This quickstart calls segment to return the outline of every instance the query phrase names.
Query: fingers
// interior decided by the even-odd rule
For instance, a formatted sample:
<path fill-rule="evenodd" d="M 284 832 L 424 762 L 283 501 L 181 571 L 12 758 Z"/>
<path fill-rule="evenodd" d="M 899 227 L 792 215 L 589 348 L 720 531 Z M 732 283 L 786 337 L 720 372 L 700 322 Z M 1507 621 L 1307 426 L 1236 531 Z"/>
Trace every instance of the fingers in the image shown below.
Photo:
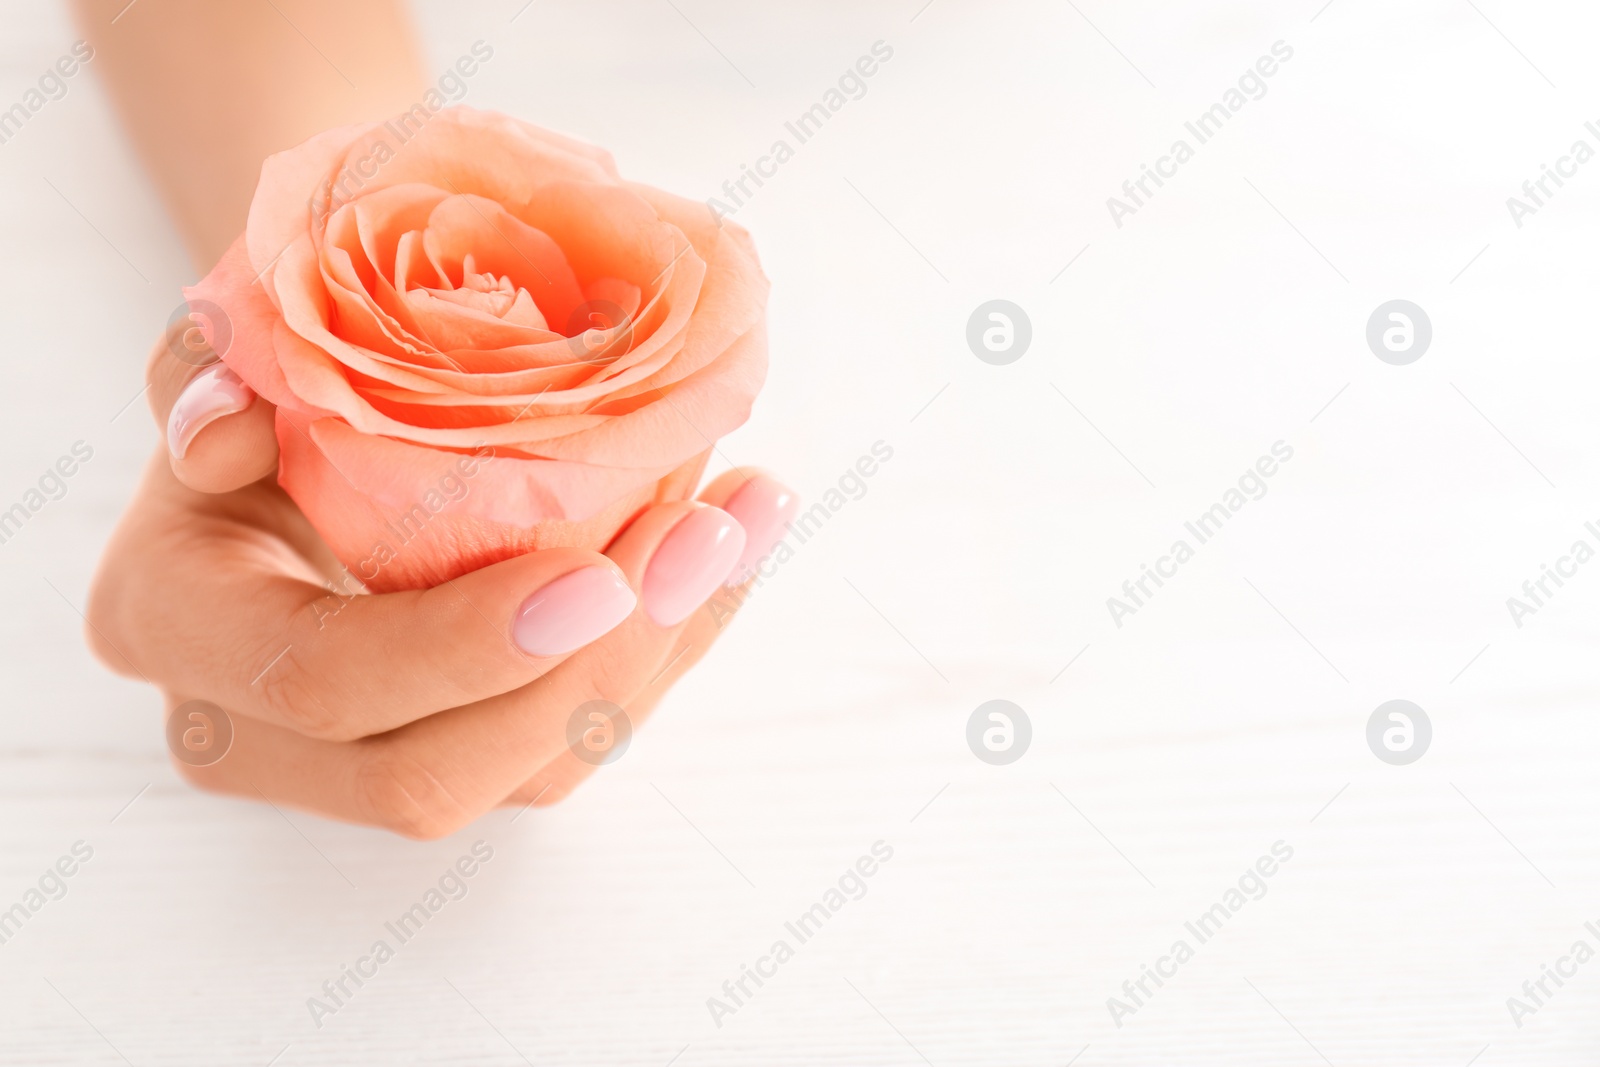
<path fill-rule="evenodd" d="M 726 629 L 742 600 L 736 588 L 726 591 L 729 596 L 711 601 L 694 613 L 681 629 L 675 650 L 664 668 L 625 708 L 629 729 L 635 731 L 641 727 L 674 684 L 703 658 Z M 576 746 L 569 744 L 548 764 L 527 780 L 503 801 L 504 805 L 518 807 L 530 804 L 541 807 L 552 805 L 566 798 L 606 761 L 587 759 L 577 754 Z"/>
<path fill-rule="evenodd" d="M 570 745 L 569 726 L 581 707 L 597 699 L 625 708 L 667 664 L 685 619 L 718 588 L 743 551 L 743 532 L 724 511 L 694 502 L 678 502 L 651 508 L 613 544 L 607 553 L 641 592 L 639 610 L 609 635 L 574 654 L 563 665 L 527 688 L 413 723 L 386 738 L 397 752 L 411 753 L 459 810 L 473 817 L 496 805 L 535 769 L 546 765 Z"/>
<path fill-rule="evenodd" d="M 201 693 L 237 717 L 253 718 L 322 739 L 346 740 L 389 730 L 428 714 L 522 687 L 633 613 L 637 599 L 616 564 L 598 553 L 577 549 L 552 549 L 507 560 L 429 590 L 362 595 L 353 581 L 331 593 L 303 563 L 291 559 L 281 540 L 245 524 L 181 506 L 181 495 L 193 492 L 173 486 L 178 522 L 158 507 L 135 517 L 117 539 L 123 548 L 107 561 L 123 575 L 115 582 L 100 583 L 89 613 L 95 629 L 137 670 L 177 692 Z M 231 503 L 249 493 L 203 499 Z M 158 480 L 173 477 L 162 469 L 151 476 Z"/>
<path fill-rule="evenodd" d="M 727 581 L 730 586 L 742 585 L 755 577 L 758 568 L 786 534 L 799 509 L 799 498 L 792 490 L 765 472 L 755 468 L 735 469 L 725 472 L 713 481 L 698 497 L 704 502 L 722 508 L 732 514 L 746 531 L 746 544 L 736 569 Z"/>
<path fill-rule="evenodd" d="M 181 323 L 169 330 L 153 349 L 147 367 L 150 406 L 159 426 L 163 427 L 172 469 L 179 479 L 192 488 L 211 493 L 230 491 L 260 479 L 276 470 L 277 452 L 273 406 L 255 393 L 212 352 L 193 323 Z"/>
<path fill-rule="evenodd" d="M 236 718 L 233 748 L 218 764 L 184 772 L 205 787 L 248 795 L 256 789 L 273 799 L 352 821 L 382 825 L 410 837 L 444 836 L 500 802 L 534 768 L 546 765 L 566 746 L 568 721 L 581 704 L 598 699 L 624 705 L 649 684 L 677 640 L 678 626 L 662 626 L 650 612 L 666 617 L 691 595 L 684 583 L 698 580 L 700 603 L 721 583 L 743 549 L 743 533 L 727 514 L 695 502 L 677 502 L 648 510 L 610 547 L 611 561 L 632 585 L 647 590 L 637 610 L 607 636 L 579 650 L 532 685 L 419 719 L 385 734 L 340 745 L 268 722 Z M 393 699 L 404 686 L 393 675 L 407 657 L 388 650 L 380 639 L 382 684 L 372 694 L 376 702 Z M 485 569 L 457 581 L 458 585 L 508 566 L 558 555 L 565 550 L 553 550 Z M 486 604 L 500 582 L 483 582 L 468 592 Z M 457 641 L 472 633 L 456 615 Z M 448 645 L 450 634 L 435 631 L 430 640 Z M 648 589 L 658 590 L 653 605 Z M 436 610 L 451 610 L 442 600 Z"/>
<path fill-rule="evenodd" d="M 659 674 L 625 708 L 630 727 L 637 730 L 676 681 L 702 659 L 742 605 L 756 569 L 786 531 L 798 510 L 798 496 L 771 476 L 756 470 L 730 470 L 712 482 L 700 495 L 700 501 L 722 507 L 738 519 L 747 532 L 746 547 L 728 582 L 682 626 L 674 651 Z M 504 800 L 506 804 L 547 806 L 565 798 L 601 765 L 581 758 L 570 745 Z"/>
<path fill-rule="evenodd" d="M 650 509 L 607 549 L 611 562 L 640 594 L 638 606 L 605 636 L 571 654 L 531 684 L 412 721 L 386 733 L 340 744 L 265 720 L 236 717 L 233 747 L 222 761 L 205 768 L 182 767 L 187 777 L 208 788 L 271 799 L 350 821 L 383 826 L 410 837 L 431 838 L 448 834 L 502 801 L 536 768 L 549 766 L 569 748 L 569 723 L 589 700 L 648 709 L 668 683 L 705 652 L 721 628 L 702 607 L 744 557 L 743 529 L 725 512 L 698 502 L 679 502 Z M 389 673 L 374 698 L 389 699 L 410 684 L 392 676 L 409 656 L 384 649 L 383 664 Z M 469 598 L 487 606 L 503 581 L 469 590 Z M 498 569 L 487 568 L 457 581 L 457 586 Z M 392 637 L 403 640 L 405 626 L 394 626 Z M 503 609 L 515 599 L 507 596 L 497 606 Z"/>

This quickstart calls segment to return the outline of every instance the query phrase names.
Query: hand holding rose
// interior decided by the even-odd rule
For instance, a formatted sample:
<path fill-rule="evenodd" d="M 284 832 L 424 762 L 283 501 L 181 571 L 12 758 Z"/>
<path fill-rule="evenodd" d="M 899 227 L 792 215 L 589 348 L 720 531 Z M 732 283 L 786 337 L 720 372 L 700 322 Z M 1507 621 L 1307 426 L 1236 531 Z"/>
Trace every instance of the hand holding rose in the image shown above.
<path fill-rule="evenodd" d="M 616 703 L 638 725 L 672 684 L 707 652 L 723 627 L 701 603 L 771 548 L 795 510 L 794 496 L 769 477 L 729 471 L 694 500 L 648 507 L 603 554 L 570 546 L 530 552 L 458 577 L 433 589 L 358 596 L 341 604 L 327 586 L 340 565 L 282 489 L 253 477 L 271 456 L 248 453 L 263 403 L 257 399 L 244 409 L 211 422 L 190 441 L 182 459 L 156 455 L 100 566 L 89 610 L 91 646 L 114 669 L 158 684 L 170 710 L 190 699 L 207 699 L 228 711 L 235 727 L 232 749 L 213 766 L 178 768 L 201 787 L 294 806 L 420 838 L 446 835 L 497 804 L 554 803 L 594 769 L 569 751 L 568 720 L 577 707 L 596 698 Z M 209 375 L 177 359 L 161 344 L 151 362 L 151 405 L 163 423 L 183 390 Z"/>
<path fill-rule="evenodd" d="M 246 232 L 190 294 L 206 343 L 158 345 L 149 366 L 150 400 L 168 441 L 110 544 L 90 600 L 91 645 L 112 667 L 157 683 L 172 707 L 196 698 L 220 705 L 234 722 L 233 746 L 219 763 L 181 769 L 199 784 L 430 838 L 450 832 L 498 803 L 558 800 L 593 768 L 569 751 L 568 718 L 587 701 L 608 700 L 637 722 L 718 637 L 719 621 L 698 608 L 722 585 L 743 583 L 795 514 L 794 496 L 771 478 L 732 471 L 688 501 L 715 439 L 743 422 L 765 373 L 764 280 L 747 234 L 694 203 L 622 181 L 604 152 L 497 115 L 453 109 L 331 131 L 266 161 Z"/>

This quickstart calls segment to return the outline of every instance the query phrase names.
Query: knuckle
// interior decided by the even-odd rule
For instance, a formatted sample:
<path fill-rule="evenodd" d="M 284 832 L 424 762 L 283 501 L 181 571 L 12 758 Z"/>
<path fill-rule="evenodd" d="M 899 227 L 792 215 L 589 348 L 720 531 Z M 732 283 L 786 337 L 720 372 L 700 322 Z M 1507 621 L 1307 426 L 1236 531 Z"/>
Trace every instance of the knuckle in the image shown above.
<path fill-rule="evenodd" d="M 89 649 L 99 662 L 114 672 L 127 677 L 142 677 L 141 672 L 123 650 L 129 648 L 128 629 L 123 622 L 124 606 L 127 600 L 122 582 L 112 581 L 110 575 L 119 572 L 117 567 L 104 567 L 91 587 L 84 614 L 85 641 Z"/>
<path fill-rule="evenodd" d="M 269 665 L 252 686 L 260 690 L 259 698 L 264 709 L 282 723 L 298 733 L 317 740 L 332 741 L 354 740 L 359 734 L 327 699 L 327 694 L 311 674 L 292 661 L 292 651 L 282 653 L 280 661 Z"/>
<path fill-rule="evenodd" d="M 115 611 L 112 605 L 113 598 L 103 582 L 98 582 L 91 590 L 85 613 L 86 642 L 90 650 L 103 665 L 120 673 L 129 673 L 124 657 L 116 651 L 117 639 L 112 635 L 116 632 Z"/>
<path fill-rule="evenodd" d="M 372 823 L 412 839 L 431 840 L 446 836 L 468 822 L 468 814 L 457 799 L 430 769 L 415 758 L 389 747 L 375 749 L 359 767 L 357 785 L 364 813 Z"/>

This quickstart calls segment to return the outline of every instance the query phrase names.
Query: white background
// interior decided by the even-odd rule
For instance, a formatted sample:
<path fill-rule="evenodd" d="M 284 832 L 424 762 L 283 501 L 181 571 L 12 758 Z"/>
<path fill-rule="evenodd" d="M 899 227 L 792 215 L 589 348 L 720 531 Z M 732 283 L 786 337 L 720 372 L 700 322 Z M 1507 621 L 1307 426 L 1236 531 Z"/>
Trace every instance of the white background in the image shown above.
<path fill-rule="evenodd" d="M 155 693 L 106 674 L 83 650 L 79 616 L 96 558 L 158 436 L 140 399 L 144 353 L 192 278 L 170 226 L 111 118 L 92 66 L 0 151 L 1 509 L 79 439 L 95 450 L 69 490 L 0 549 L 0 908 L 81 838 L 95 857 L 0 953 L 0 1061 L 30 1064 L 680 1064 L 1579 1064 L 1600 1056 L 1600 962 L 1592 962 L 1517 1029 L 1505 1001 L 1600 920 L 1595 650 L 1600 564 L 1590 565 L 1518 629 L 1504 603 L 1598 519 L 1594 312 L 1599 160 L 1517 229 L 1504 202 L 1600 118 L 1591 6 L 1475 0 L 1179 4 L 896 2 L 755 5 L 700 1 L 427 3 L 419 11 L 436 70 L 483 38 L 496 49 L 466 98 L 610 147 L 625 174 L 699 199 L 716 193 L 880 38 L 895 56 L 736 216 L 755 236 L 771 281 L 772 374 L 752 422 L 722 444 L 723 462 L 766 465 L 814 500 L 879 439 L 895 456 L 766 586 L 620 761 L 555 810 L 493 813 L 453 839 L 425 844 L 190 790 L 167 765 Z M 495 857 L 448 908 L 319 1030 L 305 1003 L 480 838 Z M 1116 627 L 1104 603 L 1280 439 L 1295 457 L 1145 608 Z M 895 857 L 751 1002 L 717 1028 L 705 1003 L 880 838 Z M 1119 230 L 1104 204 L 1280 39 L 1295 50 L 1268 86 Z M 1295 856 L 1147 1005 L 1115 1027 L 1106 1003 L 1279 839 Z M 60 10 L 41 4 L 12 10 L 0 48 L 0 102 L 16 99 L 76 37 Z M 1015 700 L 1032 717 L 1032 748 L 1007 768 L 979 763 L 964 742 L 967 715 L 991 698 Z M 1410 367 L 1380 363 L 1363 339 L 1368 314 L 1392 298 L 1412 299 L 1432 317 L 1433 347 Z M 1426 708 L 1435 739 L 1419 763 L 1393 768 L 1366 748 L 1367 716 L 1394 697 Z M 1012 366 L 980 363 L 963 338 L 973 308 L 997 296 L 1027 309 L 1033 346 Z"/>

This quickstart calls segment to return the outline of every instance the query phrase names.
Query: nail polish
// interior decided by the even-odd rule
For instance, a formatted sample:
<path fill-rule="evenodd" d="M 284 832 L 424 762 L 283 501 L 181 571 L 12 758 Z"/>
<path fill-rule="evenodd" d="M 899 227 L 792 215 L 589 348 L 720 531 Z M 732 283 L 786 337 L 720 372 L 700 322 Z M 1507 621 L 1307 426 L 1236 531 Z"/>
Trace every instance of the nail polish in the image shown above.
<path fill-rule="evenodd" d="M 745 531 L 733 516 L 716 507 L 702 506 L 689 513 L 670 531 L 658 547 L 647 568 L 643 584 L 643 595 L 646 612 L 659 626 L 668 627 L 683 621 L 719 587 L 744 550 L 746 538 Z"/>
<path fill-rule="evenodd" d="M 518 647 L 532 656 L 546 657 L 565 654 L 590 643 L 612 630 L 632 613 L 638 599 L 622 576 L 608 567 L 590 566 L 573 571 L 554 580 L 530 595 L 519 608 L 513 621 L 512 636 Z"/>
<path fill-rule="evenodd" d="M 737 586 L 755 577 L 757 565 L 774 550 L 799 510 L 799 498 L 795 492 L 776 480 L 765 475 L 757 475 L 737 491 L 724 506 L 746 531 L 746 544 L 743 552 L 724 582 L 728 586 Z"/>
<path fill-rule="evenodd" d="M 245 410 L 253 401 L 255 394 L 227 365 L 219 362 L 198 375 L 186 385 L 170 412 L 167 428 L 167 441 L 172 455 L 181 459 L 201 430 L 218 418 Z"/>

